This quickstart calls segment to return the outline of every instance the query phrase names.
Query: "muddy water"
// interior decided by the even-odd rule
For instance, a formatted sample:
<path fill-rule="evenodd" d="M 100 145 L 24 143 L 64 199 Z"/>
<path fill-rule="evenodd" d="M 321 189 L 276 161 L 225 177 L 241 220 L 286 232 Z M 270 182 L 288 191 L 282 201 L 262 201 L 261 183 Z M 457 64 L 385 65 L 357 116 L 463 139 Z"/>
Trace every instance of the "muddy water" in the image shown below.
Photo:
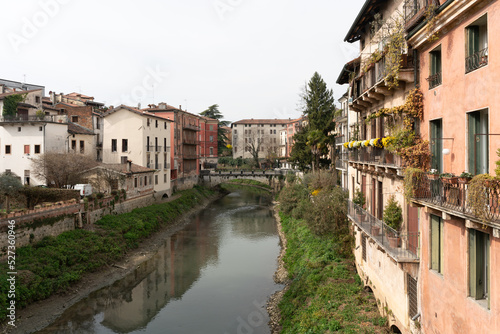
<path fill-rule="evenodd" d="M 271 198 L 254 192 L 236 191 L 213 203 L 210 207 L 196 215 L 185 228 L 166 239 L 154 257 L 140 266 L 130 275 L 112 285 L 95 292 L 70 308 L 54 323 L 39 333 L 146 333 L 227 334 L 238 333 L 253 334 L 270 333 L 267 324 L 269 319 L 265 309 L 265 302 L 270 294 L 282 288 L 273 282 L 272 276 L 276 268 L 276 261 L 279 251 L 279 240 L 275 223 L 270 206 Z"/>

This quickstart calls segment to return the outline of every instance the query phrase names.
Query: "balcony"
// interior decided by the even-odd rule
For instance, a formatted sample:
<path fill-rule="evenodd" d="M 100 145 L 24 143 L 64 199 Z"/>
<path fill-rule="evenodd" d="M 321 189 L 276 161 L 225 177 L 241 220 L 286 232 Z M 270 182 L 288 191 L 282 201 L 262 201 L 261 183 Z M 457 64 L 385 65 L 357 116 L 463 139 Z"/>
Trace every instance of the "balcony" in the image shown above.
<path fill-rule="evenodd" d="M 414 203 L 436 209 L 454 216 L 469 220 L 471 220 L 489 225 L 491 223 L 496 224 L 500 224 L 500 190 L 495 187 L 484 187 L 484 197 L 485 201 L 483 210 L 479 212 L 473 212 L 472 206 L 468 204 L 469 198 L 468 184 L 459 182 L 456 178 L 450 180 L 444 179 L 430 180 L 426 177 L 422 177 L 414 186 L 414 195 L 412 199 Z M 482 221 L 476 214 L 482 215 L 486 221 Z"/>
<path fill-rule="evenodd" d="M 147 163 L 147 166 L 145 167 L 152 169 L 161 170 L 162 168 L 162 164 L 160 163 Z"/>
<path fill-rule="evenodd" d="M 337 159 L 335 161 L 335 165 L 336 169 L 345 170 L 347 170 L 348 164 L 348 153 L 342 153 L 337 155 Z"/>
<path fill-rule="evenodd" d="M 335 138 L 335 144 L 338 145 L 342 145 L 345 141 L 345 135 L 340 135 L 336 137 Z"/>
<path fill-rule="evenodd" d="M 465 63 L 465 72 L 468 73 L 475 70 L 487 65 L 488 63 L 488 48 L 479 51 L 466 58 Z"/>
<path fill-rule="evenodd" d="M 385 99 L 386 96 L 392 96 L 393 90 L 399 87 L 389 87 L 385 80 L 389 73 L 388 65 L 386 61 L 386 56 L 382 56 L 379 61 L 369 66 L 365 73 L 363 73 L 354 80 L 352 95 L 353 100 L 350 106 L 353 110 L 359 112 L 378 104 Z M 414 61 L 412 56 L 407 54 L 401 54 L 401 67 L 398 74 L 398 79 L 400 82 L 413 83 L 415 79 L 414 76 Z"/>
<path fill-rule="evenodd" d="M 374 147 L 364 147 L 362 148 L 355 149 L 349 152 L 349 163 L 353 165 L 358 164 L 365 164 L 378 166 L 389 167 L 399 169 L 403 167 L 403 165 L 401 157 L 397 155 L 392 153 L 385 149 Z"/>
<path fill-rule="evenodd" d="M 405 0 L 404 3 L 403 12 L 406 29 L 408 29 L 414 26 L 422 20 L 424 19 L 426 10 L 430 4 L 430 0 Z"/>
<path fill-rule="evenodd" d="M 198 159 L 198 155 L 196 154 L 183 154 L 183 159 L 187 160 L 191 160 Z"/>
<path fill-rule="evenodd" d="M 428 82 L 429 86 L 429 90 L 434 88 L 442 84 L 442 74 L 443 73 L 439 72 L 433 75 L 432 75 L 426 79 Z"/>
<path fill-rule="evenodd" d="M 199 143 L 196 139 L 192 138 L 194 139 L 188 138 L 183 138 L 182 141 L 183 144 L 186 145 L 198 145 Z"/>
<path fill-rule="evenodd" d="M 166 163 L 166 161 L 163 165 L 165 170 L 166 170 L 170 169 L 171 165 L 170 163 Z"/>
<path fill-rule="evenodd" d="M 45 122 L 58 123 L 67 123 L 68 119 L 66 115 L 46 115 L 42 116 L 28 115 L 20 115 L 16 116 L 8 116 L 0 117 L 0 123 L 19 123 L 38 122 L 42 122 L 47 123 Z"/>
<path fill-rule="evenodd" d="M 163 146 L 157 145 L 158 146 L 152 145 L 146 145 L 146 152 L 161 152 L 163 148 Z"/>
<path fill-rule="evenodd" d="M 184 124 L 183 127 L 183 129 L 196 131 L 200 131 L 200 127 L 192 124 Z"/>
<path fill-rule="evenodd" d="M 406 233 L 398 232 L 388 226 L 382 221 L 375 217 L 359 206 L 349 200 L 347 201 L 348 209 L 348 217 L 353 221 L 355 225 L 365 233 L 379 245 L 382 249 L 386 251 L 388 255 L 398 262 L 419 262 L 419 233 Z"/>

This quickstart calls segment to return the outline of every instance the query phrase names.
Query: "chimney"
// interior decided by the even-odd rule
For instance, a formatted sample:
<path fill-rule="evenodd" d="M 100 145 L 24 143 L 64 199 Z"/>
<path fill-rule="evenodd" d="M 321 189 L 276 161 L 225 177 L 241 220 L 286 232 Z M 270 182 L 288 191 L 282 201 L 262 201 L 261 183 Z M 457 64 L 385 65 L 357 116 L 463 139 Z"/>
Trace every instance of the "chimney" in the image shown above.
<path fill-rule="evenodd" d="M 139 101 L 138 106 L 138 107 L 136 108 L 141 109 L 141 103 Z"/>
<path fill-rule="evenodd" d="M 179 106 L 179 110 L 182 110 L 182 106 L 180 104 Z"/>
<path fill-rule="evenodd" d="M 166 110 L 167 108 L 167 104 L 164 102 L 160 102 L 158 106 L 159 109 Z"/>

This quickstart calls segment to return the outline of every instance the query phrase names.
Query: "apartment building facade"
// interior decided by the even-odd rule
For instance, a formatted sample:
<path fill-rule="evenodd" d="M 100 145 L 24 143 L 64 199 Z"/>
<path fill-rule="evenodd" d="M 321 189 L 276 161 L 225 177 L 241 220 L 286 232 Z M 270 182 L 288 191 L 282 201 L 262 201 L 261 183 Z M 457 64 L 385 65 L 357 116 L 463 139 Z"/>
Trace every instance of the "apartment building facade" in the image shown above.
<path fill-rule="evenodd" d="M 102 115 L 103 123 L 103 163 L 110 164 L 124 164 L 130 161 L 137 165 L 156 170 L 152 178 L 146 180 L 144 186 L 148 184 L 153 184 L 156 192 L 161 196 L 165 195 L 169 197 L 172 193 L 170 163 L 171 159 L 170 155 L 171 131 L 172 121 L 141 110 L 123 105 L 109 110 Z"/>
<path fill-rule="evenodd" d="M 429 140 L 432 154 L 430 167 L 441 173 L 450 173 L 457 177 L 465 171 L 473 175 L 484 174 L 495 175 L 496 162 L 500 159 L 496 152 L 500 144 L 500 121 L 498 113 L 500 103 L 496 97 L 498 89 L 498 52 L 500 45 L 496 40 L 495 32 L 500 31 L 499 13 L 500 5 L 497 1 L 470 1 L 407 2 L 405 8 L 405 22 L 409 45 L 416 50 L 420 64 L 418 79 L 424 98 L 424 119 L 420 126 L 421 135 Z M 500 239 L 499 193 L 496 181 L 480 183 L 473 186 L 474 180 L 441 177 L 436 180 L 430 176 L 421 180 L 417 186 L 419 190 L 413 199 L 414 205 L 418 206 L 422 239 L 419 283 L 422 332 L 461 333 L 483 332 L 488 333 L 500 332 L 500 282 L 495 280 L 497 264 L 500 260 Z M 431 8 L 433 19 L 425 22 L 425 13 Z M 477 198 L 477 186 L 482 197 Z"/>
<path fill-rule="evenodd" d="M 358 273 L 365 284 L 376 295 L 380 312 L 388 317 L 389 325 L 393 330 L 408 333 L 417 327 L 415 317 L 419 311 L 418 304 L 419 292 L 417 286 L 419 271 L 419 231 L 418 212 L 405 200 L 403 192 L 403 174 L 405 166 L 400 156 L 392 153 L 381 144 L 383 139 L 404 126 L 399 118 L 389 128 L 384 117 L 380 117 L 380 110 L 389 110 L 404 105 L 415 85 L 415 69 L 412 51 L 407 48 L 404 38 L 399 39 L 400 43 L 397 51 L 388 47 L 396 33 L 401 36 L 404 24 L 400 14 L 404 9 L 404 1 L 376 1 L 366 0 L 344 40 L 349 43 L 360 42 L 360 56 L 345 64 L 337 82 L 341 84 L 349 83 L 348 96 L 343 97 L 344 109 L 336 119 L 340 128 L 340 136 L 350 133 L 348 140 L 341 144 L 339 139 L 336 146 L 342 146 L 348 154 L 347 180 L 344 185 L 349 189 L 348 216 L 355 231 L 355 260 Z M 390 200 L 395 200 L 401 209 L 403 218 L 398 227 L 393 228 L 384 222 L 383 213 Z M 354 202 L 356 191 L 361 191 L 364 203 Z M 400 64 L 395 74 L 393 64 Z"/>

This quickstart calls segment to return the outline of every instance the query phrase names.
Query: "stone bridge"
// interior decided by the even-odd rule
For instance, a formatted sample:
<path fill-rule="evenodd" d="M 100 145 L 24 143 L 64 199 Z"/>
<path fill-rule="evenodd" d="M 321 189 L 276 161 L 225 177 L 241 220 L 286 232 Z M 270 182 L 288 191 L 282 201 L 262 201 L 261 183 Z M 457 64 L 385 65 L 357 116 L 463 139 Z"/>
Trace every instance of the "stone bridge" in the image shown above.
<path fill-rule="evenodd" d="M 210 186 L 215 186 L 221 183 L 228 182 L 234 179 L 249 179 L 261 182 L 269 185 L 274 189 L 276 185 L 280 184 L 280 180 L 284 180 L 286 175 L 287 171 L 275 170 L 269 170 L 267 171 L 212 171 L 209 173 L 203 173 L 199 176 L 202 180 L 203 185 Z"/>

